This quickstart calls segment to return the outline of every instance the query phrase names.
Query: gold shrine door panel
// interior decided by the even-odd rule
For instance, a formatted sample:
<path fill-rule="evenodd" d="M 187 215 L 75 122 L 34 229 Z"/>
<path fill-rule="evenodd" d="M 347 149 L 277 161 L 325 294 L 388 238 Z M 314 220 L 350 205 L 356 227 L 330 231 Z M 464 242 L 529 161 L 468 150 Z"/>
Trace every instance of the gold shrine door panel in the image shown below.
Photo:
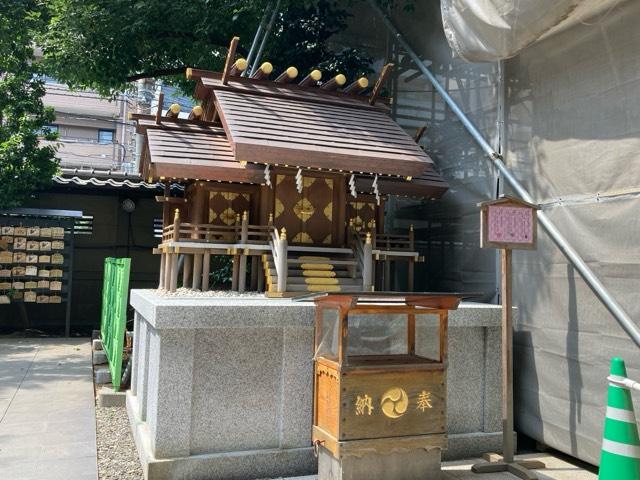
<path fill-rule="evenodd" d="M 279 228 L 285 227 L 287 231 L 287 237 L 290 243 L 299 244 L 332 245 L 336 243 L 338 230 L 337 220 L 339 216 L 336 199 L 337 191 L 336 179 L 323 177 L 303 177 L 303 186 L 301 194 L 297 191 L 295 176 L 278 174 L 276 178 L 274 209 L 274 225 Z"/>
<path fill-rule="evenodd" d="M 208 203 L 208 223 L 216 225 L 234 225 L 239 214 L 241 217 L 244 211 L 251 212 L 251 193 L 243 193 L 219 191 L 210 191 Z M 251 217 L 249 220 L 252 221 Z"/>
<path fill-rule="evenodd" d="M 368 232 L 372 231 L 374 227 L 379 220 L 378 216 L 379 214 L 377 205 L 374 198 L 370 199 L 356 200 L 350 200 L 348 204 L 347 220 L 353 220 L 354 226 L 357 231 L 361 231 L 363 230 Z"/>

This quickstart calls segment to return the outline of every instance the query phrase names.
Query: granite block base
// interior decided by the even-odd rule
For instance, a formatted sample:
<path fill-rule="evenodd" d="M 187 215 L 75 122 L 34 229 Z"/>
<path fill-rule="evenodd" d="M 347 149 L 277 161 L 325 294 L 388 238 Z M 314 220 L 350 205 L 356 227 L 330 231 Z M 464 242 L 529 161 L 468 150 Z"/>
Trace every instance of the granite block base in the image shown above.
<path fill-rule="evenodd" d="M 149 440 L 149 433 L 145 423 L 137 417 L 138 408 L 135 397 L 127 393 L 127 410 L 136 446 L 142 466 L 145 480 L 179 480 L 183 479 L 198 480 L 254 480 L 258 478 L 273 478 L 305 475 L 317 472 L 317 463 L 312 447 L 279 449 L 269 449 L 227 452 L 192 455 L 181 457 L 157 459 L 153 456 Z"/>
<path fill-rule="evenodd" d="M 420 449 L 382 454 L 378 453 L 372 453 L 355 456 L 347 456 L 337 459 L 327 450 L 321 447 L 319 452 L 318 463 L 318 480 L 439 480 L 441 476 L 441 449 L 435 448 L 430 450 Z"/>
<path fill-rule="evenodd" d="M 311 431 L 313 411 L 313 327 L 315 308 L 314 304 L 281 299 L 239 298 L 166 298 L 152 291 L 132 290 L 131 302 L 136 312 L 131 391 L 127 393 L 127 409 L 146 480 L 183 479 L 247 479 L 289 477 L 317 473 L 317 463 L 311 447 Z M 500 307 L 476 304 L 464 304 L 449 316 L 448 417 L 448 449 L 441 454 L 447 459 L 457 459 L 500 450 L 501 434 L 498 430 L 500 370 L 499 339 Z M 418 330 L 418 348 L 430 349 L 429 324 Z M 389 348 L 396 349 L 391 338 Z"/>

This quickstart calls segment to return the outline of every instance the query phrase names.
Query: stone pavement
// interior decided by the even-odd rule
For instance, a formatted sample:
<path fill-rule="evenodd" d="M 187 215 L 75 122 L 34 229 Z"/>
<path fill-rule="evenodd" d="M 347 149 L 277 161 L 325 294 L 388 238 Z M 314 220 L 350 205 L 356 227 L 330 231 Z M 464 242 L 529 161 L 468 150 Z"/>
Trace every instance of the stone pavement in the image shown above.
<path fill-rule="evenodd" d="M 542 453 L 518 455 L 518 459 L 538 460 L 544 462 L 547 468 L 534 471 L 540 480 L 597 480 L 597 473 L 593 473 L 569 462 L 562 458 L 550 454 Z M 471 465 L 482 462 L 481 458 L 473 460 L 468 460 L 452 462 L 446 462 L 443 467 L 444 474 L 442 480 L 518 480 L 515 476 L 505 473 L 481 474 L 475 474 L 470 471 Z"/>
<path fill-rule="evenodd" d="M 534 454 L 519 455 L 517 459 L 533 459 L 543 461 L 546 465 L 547 469 L 536 470 L 539 480 L 597 480 L 597 474 L 584 469 L 556 456 L 544 453 L 538 453 Z M 481 458 L 443 463 L 443 474 L 441 480 L 517 480 L 517 477 L 506 473 L 480 474 L 475 474 L 470 471 L 471 467 L 474 463 L 482 462 Z M 310 476 L 274 480 L 316 480 L 316 475 Z"/>
<path fill-rule="evenodd" d="M 94 396 L 92 377 L 90 339 L 34 339 L 0 338 L 0 479 L 41 480 L 97 480 Z"/>

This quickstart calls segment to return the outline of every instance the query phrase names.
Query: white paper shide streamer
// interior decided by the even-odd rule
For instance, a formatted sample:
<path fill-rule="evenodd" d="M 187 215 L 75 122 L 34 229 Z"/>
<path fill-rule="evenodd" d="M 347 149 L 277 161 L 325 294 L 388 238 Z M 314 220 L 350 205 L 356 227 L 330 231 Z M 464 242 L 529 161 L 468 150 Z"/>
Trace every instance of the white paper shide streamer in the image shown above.
<path fill-rule="evenodd" d="M 355 176 L 353 173 L 350 177 L 349 182 L 349 186 L 351 195 L 355 198 L 357 198 L 357 193 L 355 185 Z"/>
<path fill-rule="evenodd" d="M 296 186 L 298 193 L 302 193 L 303 188 L 303 184 L 302 169 L 300 168 L 299 167 L 295 177 L 296 182 Z"/>
<path fill-rule="evenodd" d="M 378 187 L 378 175 L 376 174 L 375 176 L 372 184 L 373 192 L 375 195 L 376 201 L 376 203 L 379 207 L 380 203 L 380 195 Z"/>
<path fill-rule="evenodd" d="M 265 183 L 268 187 L 272 188 L 272 182 L 271 182 L 269 165 L 268 164 L 265 166 L 264 175 Z"/>

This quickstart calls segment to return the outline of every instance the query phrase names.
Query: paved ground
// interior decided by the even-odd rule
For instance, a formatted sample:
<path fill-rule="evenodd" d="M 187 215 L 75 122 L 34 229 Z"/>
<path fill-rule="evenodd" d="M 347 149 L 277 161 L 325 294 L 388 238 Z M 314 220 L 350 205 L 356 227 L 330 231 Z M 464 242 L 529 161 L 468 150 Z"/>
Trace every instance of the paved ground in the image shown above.
<path fill-rule="evenodd" d="M 90 345 L 89 339 L 12 339 L 0 339 L 0 479 L 41 480 L 97 480 L 95 425 L 95 414 Z"/>
<path fill-rule="evenodd" d="M 97 480 L 96 454 L 96 427 L 90 344 L 88 339 L 12 339 L 0 339 L 0 479 L 33 480 Z M 546 463 L 547 469 L 536 471 L 540 480 L 597 480 L 597 475 L 552 455 L 533 454 L 522 457 L 538 459 Z M 506 473 L 477 475 L 470 472 L 471 465 L 481 460 L 460 461 L 443 464 L 443 480 L 512 480 L 516 478 Z M 315 480 L 315 475 L 302 479 Z"/>
<path fill-rule="evenodd" d="M 597 475 L 555 456 L 541 453 L 537 454 L 525 455 L 518 456 L 518 459 L 532 459 L 539 460 L 545 463 L 547 468 L 539 470 L 534 470 L 540 480 L 597 480 Z M 470 471 L 471 467 L 474 463 L 482 462 L 481 458 L 454 462 L 446 462 L 443 466 L 443 475 L 441 480 L 516 480 L 518 478 L 507 473 L 480 474 L 475 474 Z M 312 476 L 298 477 L 278 480 L 316 480 L 317 476 Z"/>
<path fill-rule="evenodd" d="M 565 460 L 552 455 L 540 453 L 534 454 L 518 456 L 518 459 L 533 459 L 542 461 L 546 465 L 546 469 L 534 470 L 540 480 L 597 480 L 597 474 L 588 471 Z M 442 480 L 517 480 L 517 477 L 506 473 L 482 474 L 473 474 L 470 470 L 472 464 L 482 462 L 480 459 L 455 462 L 447 462 L 443 467 L 445 474 Z"/>

